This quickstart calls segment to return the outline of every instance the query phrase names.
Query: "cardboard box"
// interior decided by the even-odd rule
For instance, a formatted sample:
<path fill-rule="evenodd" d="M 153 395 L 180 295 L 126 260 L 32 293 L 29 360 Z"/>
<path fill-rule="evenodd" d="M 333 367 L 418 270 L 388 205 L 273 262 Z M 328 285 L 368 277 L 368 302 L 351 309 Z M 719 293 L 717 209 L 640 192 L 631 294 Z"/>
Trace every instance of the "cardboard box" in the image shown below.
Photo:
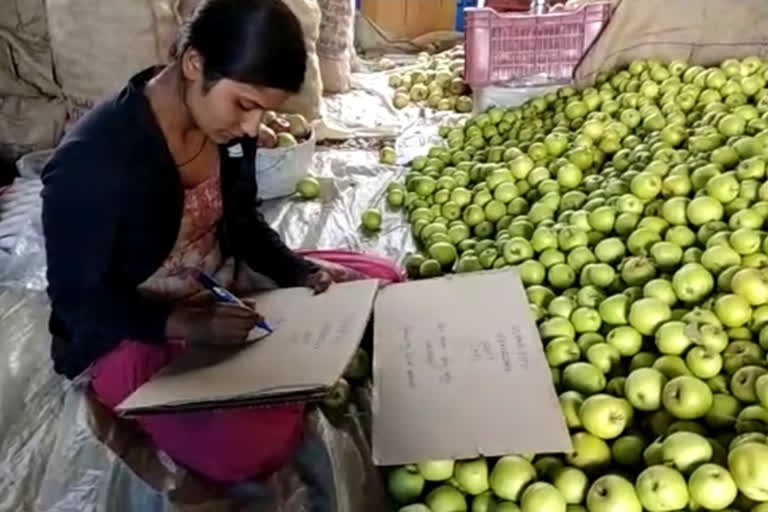
<path fill-rule="evenodd" d="M 571 452 L 571 444 L 536 325 L 531 316 L 522 282 L 516 270 L 502 270 L 451 276 L 390 286 L 380 291 L 375 305 L 374 326 L 373 461 L 380 465 L 406 464 L 431 459 L 456 459 L 509 454 Z"/>
<path fill-rule="evenodd" d="M 382 29 L 391 37 L 395 39 L 412 39 L 429 33 L 441 31 L 454 31 L 455 23 L 457 0 L 361 0 L 361 11 L 363 15 Z"/>
<path fill-rule="evenodd" d="M 314 295 L 307 289 L 282 289 L 259 295 L 256 307 L 273 325 L 276 332 L 243 350 L 221 353 L 212 360 L 212 353 L 187 353 L 121 403 L 118 409 L 127 415 L 321 399 L 342 373 L 362 337 L 372 309 L 374 313 L 374 367 L 372 446 L 374 463 L 381 465 L 403 464 L 429 459 L 452 459 L 520 453 L 568 452 L 571 444 L 536 325 L 532 319 L 522 281 L 514 268 L 389 285 L 377 293 L 378 282 L 373 280 L 336 284 L 323 294 Z"/>

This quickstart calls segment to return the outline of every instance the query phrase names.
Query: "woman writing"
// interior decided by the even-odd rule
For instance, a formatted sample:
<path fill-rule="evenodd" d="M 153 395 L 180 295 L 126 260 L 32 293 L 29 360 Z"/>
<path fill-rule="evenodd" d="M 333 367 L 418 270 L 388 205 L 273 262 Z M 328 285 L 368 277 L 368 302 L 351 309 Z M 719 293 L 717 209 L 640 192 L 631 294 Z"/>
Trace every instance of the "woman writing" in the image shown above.
<path fill-rule="evenodd" d="M 43 219 L 47 246 L 49 293 L 53 305 L 50 326 L 53 336 L 52 355 L 56 370 L 70 378 L 86 373 L 97 399 L 112 409 L 187 347 L 200 344 L 239 345 L 260 318 L 249 308 L 210 301 L 188 269 L 200 269 L 214 275 L 219 282 L 242 294 L 250 290 L 248 277 L 258 272 L 280 286 L 307 286 L 321 292 L 332 282 L 328 271 L 290 251 L 255 209 L 254 154 L 263 110 L 277 110 L 290 95 L 299 91 L 304 76 L 306 53 L 299 21 L 280 0 L 203 0 L 183 29 L 169 65 L 140 71 L 119 93 L 92 109 L 65 138 L 43 171 Z M 228 484 L 266 475 L 290 459 L 301 437 L 302 406 L 277 407 L 150 416 L 138 421 L 156 445 L 181 464 L 214 481 Z"/>

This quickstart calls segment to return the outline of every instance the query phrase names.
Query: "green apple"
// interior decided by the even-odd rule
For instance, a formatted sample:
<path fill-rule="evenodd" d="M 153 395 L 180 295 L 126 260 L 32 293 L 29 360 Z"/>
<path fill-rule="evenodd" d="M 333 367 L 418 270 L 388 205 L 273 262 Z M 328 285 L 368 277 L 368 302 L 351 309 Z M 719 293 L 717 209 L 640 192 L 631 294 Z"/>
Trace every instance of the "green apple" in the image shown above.
<path fill-rule="evenodd" d="M 586 357 L 589 362 L 605 374 L 608 374 L 615 365 L 619 363 L 621 356 L 618 350 L 613 346 L 607 343 L 596 343 L 588 348 L 586 351 Z"/>
<path fill-rule="evenodd" d="M 755 382 L 755 392 L 760 403 L 762 407 L 768 409 L 768 376 L 759 376 Z"/>
<path fill-rule="evenodd" d="M 537 456 L 533 464 L 539 479 L 542 479 L 551 481 L 555 472 L 565 466 L 562 458 L 550 455 L 543 456 Z"/>
<path fill-rule="evenodd" d="M 671 310 L 668 304 L 657 298 L 643 298 L 636 301 L 630 306 L 629 319 L 629 324 L 642 334 L 648 336 L 653 335 L 656 329 L 662 324 L 671 318 Z"/>
<path fill-rule="evenodd" d="M 423 504 L 413 504 L 405 506 L 399 509 L 398 512 L 431 512 L 430 508 Z"/>
<path fill-rule="evenodd" d="M 620 476 L 612 474 L 608 474 L 601 477 L 594 481 L 587 494 L 586 500 L 587 510 L 590 512 L 642 512 L 642 506 L 632 483 Z"/>
<path fill-rule="evenodd" d="M 604 389 L 607 382 L 606 378 L 602 371 L 592 364 L 583 362 L 574 362 L 566 366 L 563 372 L 563 384 L 565 389 L 578 391 L 584 395 L 589 395 L 598 393 Z"/>
<path fill-rule="evenodd" d="M 662 354 L 677 355 L 682 355 L 692 342 L 686 333 L 686 322 L 678 321 L 673 320 L 665 322 L 658 327 L 655 334 L 655 345 Z"/>
<path fill-rule="evenodd" d="M 639 353 L 642 346 L 642 335 L 633 327 L 626 325 L 621 325 L 610 330 L 606 337 L 607 343 L 616 349 L 621 356 L 630 357 Z M 621 294 L 613 297 L 624 297 L 628 300 L 625 295 Z M 612 300 L 613 296 L 602 303 Z"/>
<path fill-rule="evenodd" d="M 546 355 L 549 366 L 554 367 L 560 366 L 569 363 L 575 362 L 579 360 L 581 353 L 579 346 L 571 338 L 565 337 L 558 337 L 547 342 L 545 350 Z"/>
<path fill-rule="evenodd" d="M 662 402 L 666 410 L 679 419 L 694 419 L 702 417 L 708 412 L 712 405 L 713 399 L 711 390 L 705 382 L 692 376 L 680 376 L 672 379 L 665 385 L 662 394 Z"/>
<path fill-rule="evenodd" d="M 478 495 L 473 498 L 471 503 L 470 512 L 497 512 L 497 504 L 492 492 L 491 491 L 487 491 L 483 493 Z"/>
<path fill-rule="evenodd" d="M 608 444 L 602 439 L 586 432 L 577 432 L 571 436 L 573 451 L 566 455 L 566 462 L 570 465 L 589 471 L 609 464 L 611 460 L 611 450 Z"/>
<path fill-rule="evenodd" d="M 523 457 L 515 455 L 509 455 L 500 458 L 496 463 L 490 474 L 489 483 L 492 490 L 496 496 L 505 500 L 514 501 L 518 501 L 522 491 L 528 484 L 536 479 L 536 471 L 532 463 Z"/>
<path fill-rule="evenodd" d="M 660 437 L 653 442 L 647 446 L 643 452 L 643 460 L 646 466 L 652 466 L 664 463 L 661 453 L 661 448 L 664 438 Z"/>
<path fill-rule="evenodd" d="M 748 405 L 740 411 L 736 419 L 736 423 L 735 427 L 738 432 L 768 432 L 768 411 L 759 405 Z"/>
<path fill-rule="evenodd" d="M 731 475 L 742 494 L 751 499 L 760 502 L 768 501 L 768 466 L 768 444 L 763 444 L 752 442 L 747 442 L 734 447 L 728 455 L 728 467 Z"/>
<path fill-rule="evenodd" d="M 611 448 L 613 460 L 618 464 L 629 467 L 638 467 L 643 461 L 643 452 L 646 447 L 646 442 L 641 436 L 634 434 L 629 434 L 618 438 L 613 443 Z"/>
<path fill-rule="evenodd" d="M 768 374 L 768 370 L 760 366 L 752 365 L 740 367 L 733 375 L 730 382 L 730 388 L 733 395 L 738 399 L 746 403 L 753 403 L 758 401 L 758 397 L 756 391 L 756 382 L 759 377 Z"/>
<path fill-rule="evenodd" d="M 444 481 L 450 479 L 453 474 L 455 464 L 453 460 L 431 460 L 418 463 L 417 468 L 426 481 Z"/>
<path fill-rule="evenodd" d="M 698 434 L 691 432 L 680 431 L 673 433 L 666 437 L 662 443 L 661 452 L 662 459 L 665 464 L 673 466 L 683 473 L 689 473 L 699 465 L 710 461 L 713 455 L 713 451 L 712 447 L 706 438 Z"/>
<path fill-rule="evenodd" d="M 652 367 L 656 359 L 656 354 L 651 352 L 640 352 L 633 356 L 630 362 L 629 369 L 630 372 L 640 368 Z"/>
<path fill-rule="evenodd" d="M 732 504 L 736 498 L 738 493 L 738 489 L 734 480 L 728 470 L 718 464 L 708 463 L 700 466 L 694 471 L 689 478 L 688 484 L 691 500 L 698 505 L 709 510 L 722 510 Z"/>
<path fill-rule="evenodd" d="M 396 469 L 389 473 L 388 480 L 388 489 L 393 499 L 400 504 L 407 504 L 413 502 L 422 494 L 425 485 L 425 481 L 422 475 L 414 468 L 403 466 Z"/>
<path fill-rule="evenodd" d="M 654 465 L 646 469 L 638 475 L 636 483 L 636 491 L 643 508 L 649 512 L 662 512 L 675 511 L 685 508 L 689 502 L 689 494 L 687 485 L 683 475 L 676 470 L 662 465 Z"/>
<path fill-rule="evenodd" d="M 488 469 L 486 459 L 481 457 L 476 459 L 465 461 L 456 461 L 453 476 L 461 490 L 471 495 L 477 495 L 489 490 L 488 473 Z"/>
<path fill-rule="evenodd" d="M 664 355 L 658 358 L 657 358 L 652 367 L 658 370 L 662 373 L 669 379 L 675 378 L 681 376 L 690 376 L 691 372 L 687 367 L 684 360 L 680 356 Z"/>
<path fill-rule="evenodd" d="M 705 418 L 708 425 L 713 428 L 727 428 L 735 424 L 738 415 L 742 408 L 740 402 L 733 396 L 729 394 L 719 393 L 713 394 L 713 403 Z"/>
<path fill-rule="evenodd" d="M 450 485 L 441 485 L 430 492 L 426 497 L 425 501 L 431 512 L 467 512 L 468 509 L 466 500 L 463 494 L 457 489 Z"/>
<path fill-rule="evenodd" d="M 589 481 L 585 473 L 579 468 L 569 466 L 565 466 L 555 471 L 553 477 L 552 482 L 562 495 L 568 504 L 579 504 L 583 502 L 587 492 Z"/>
<path fill-rule="evenodd" d="M 564 497 L 556 487 L 551 484 L 543 482 L 534 482 L 527 487 L 523 492 L 520 502 L 520 507 L 522 512 L 566 512 L 567 504 Z"/>
<path fill-rule="evenodd" d="M 653 411 L 658 410 L 661 406 L 661 402 L 662 392 L 667 381 L 667 379 L 662 372 L 653 368 L 639 368 L 630 373 L 625 383 L 625 395 L 627 399 L 637 410 L 646 411 Z"/>
<path fill-rule="evenodd" d="M 570 390 L 564 392 L 559 396 L 559 400 L 563 414 L 568 428 L 574 429 L 582 427 L 581 419 L 579 415 L 579 411 L 584 400 L 583 395 L 576 391 Z"/>
<path fill-rule="evenodd" d="M 718 353 L 701 346 L 695 346 L 688 351 L 685 358 L 686 364 L 689 369 L 694 376 L 701 379 L 709 379 L 719 374 L 723 365 L 723 357 Z"/>
<path fill-rule="evenodd" d="M 579 413 L 582 423 L 585 429 L 592 434 L 603 439 L 612 439 L 617 437 L 622 433 L 629 423 L 626 408 L 619 399 L 607 394 L 597 394 L 587 397 L 581 406 Z"/>
<path fill-rule="evenodd" d="M 520 512 L 520 508 L 516 503 L 509 501 L 504 501 L 498 503 L 496 507 L 495 512 Z"/>

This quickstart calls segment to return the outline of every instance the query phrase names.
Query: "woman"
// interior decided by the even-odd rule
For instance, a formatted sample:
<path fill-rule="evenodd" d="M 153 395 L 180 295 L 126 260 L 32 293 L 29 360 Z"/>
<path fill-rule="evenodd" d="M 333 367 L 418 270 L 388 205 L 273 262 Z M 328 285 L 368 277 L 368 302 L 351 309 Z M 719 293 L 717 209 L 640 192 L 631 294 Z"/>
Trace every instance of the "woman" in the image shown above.
<path fill-rule="evenodd" d="M 332 280 L 327 270 L 289 250 L 254 208 L 254 168 L 255 143 L 264 109 L 277 110 L 303 83 L 306 55 L 300 23 L 280 0 L 204 0 L 183 28 L 170 65 L 145 70 L 133 77 L 124 89 L 95 108 L 69 133 L 43 171 L 43 218 L 47 249 L 54 369 L 72 379 L 85 372 L 98 399 L 112 409 L 189 345 L 241 345 L 260 316 L 246 307 L 215 303 L 201 289 L 188 270 L 201 269 L 215 275 L 221 283 L 243 293 L 254 289 L 251 269 L 282 286 L 308 286 L 322 292 Z M 151 416 L 138 421 L 158 447 L 180 463 L 214 481 L 228 484 L 266 475 L 288 461 L 301 437 L 302 406 Z"/>

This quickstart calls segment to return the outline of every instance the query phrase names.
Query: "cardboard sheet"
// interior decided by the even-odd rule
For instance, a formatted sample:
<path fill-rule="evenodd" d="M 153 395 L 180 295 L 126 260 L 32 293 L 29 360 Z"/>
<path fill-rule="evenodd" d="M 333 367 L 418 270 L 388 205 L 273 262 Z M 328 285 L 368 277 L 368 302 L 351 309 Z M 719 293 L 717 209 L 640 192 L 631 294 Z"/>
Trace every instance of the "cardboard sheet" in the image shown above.
<path fill-rule="evenodd" d="M 373 300 L 379 285 L 377 280 L 365 280 L 332 285 L 324 294 L 315 295 L 307 288 L 280 289 L 263 293 L 255 298 L 255 307 L 268 321 L 274 333 L 240 350 L 201 349 L 189 350 L 121 403 L 117 410 L 124 414 L 135 414 L 194 410 L 198 409 L 281 403 L 322 398 L 341 375 L 359 343 L 369 318 Z"/>
<path fill-rule="evenodd" d="M 380 465 L 406 464 L 428 459 L 451 459 L 519 453 L 571 452 L 570 440 L 535 323 L 531 315 L 522 283 L 515 269 L 444 277 L 390 286 L 380 292 L 375 305 L 374 326 L 373 461 Z"/>

